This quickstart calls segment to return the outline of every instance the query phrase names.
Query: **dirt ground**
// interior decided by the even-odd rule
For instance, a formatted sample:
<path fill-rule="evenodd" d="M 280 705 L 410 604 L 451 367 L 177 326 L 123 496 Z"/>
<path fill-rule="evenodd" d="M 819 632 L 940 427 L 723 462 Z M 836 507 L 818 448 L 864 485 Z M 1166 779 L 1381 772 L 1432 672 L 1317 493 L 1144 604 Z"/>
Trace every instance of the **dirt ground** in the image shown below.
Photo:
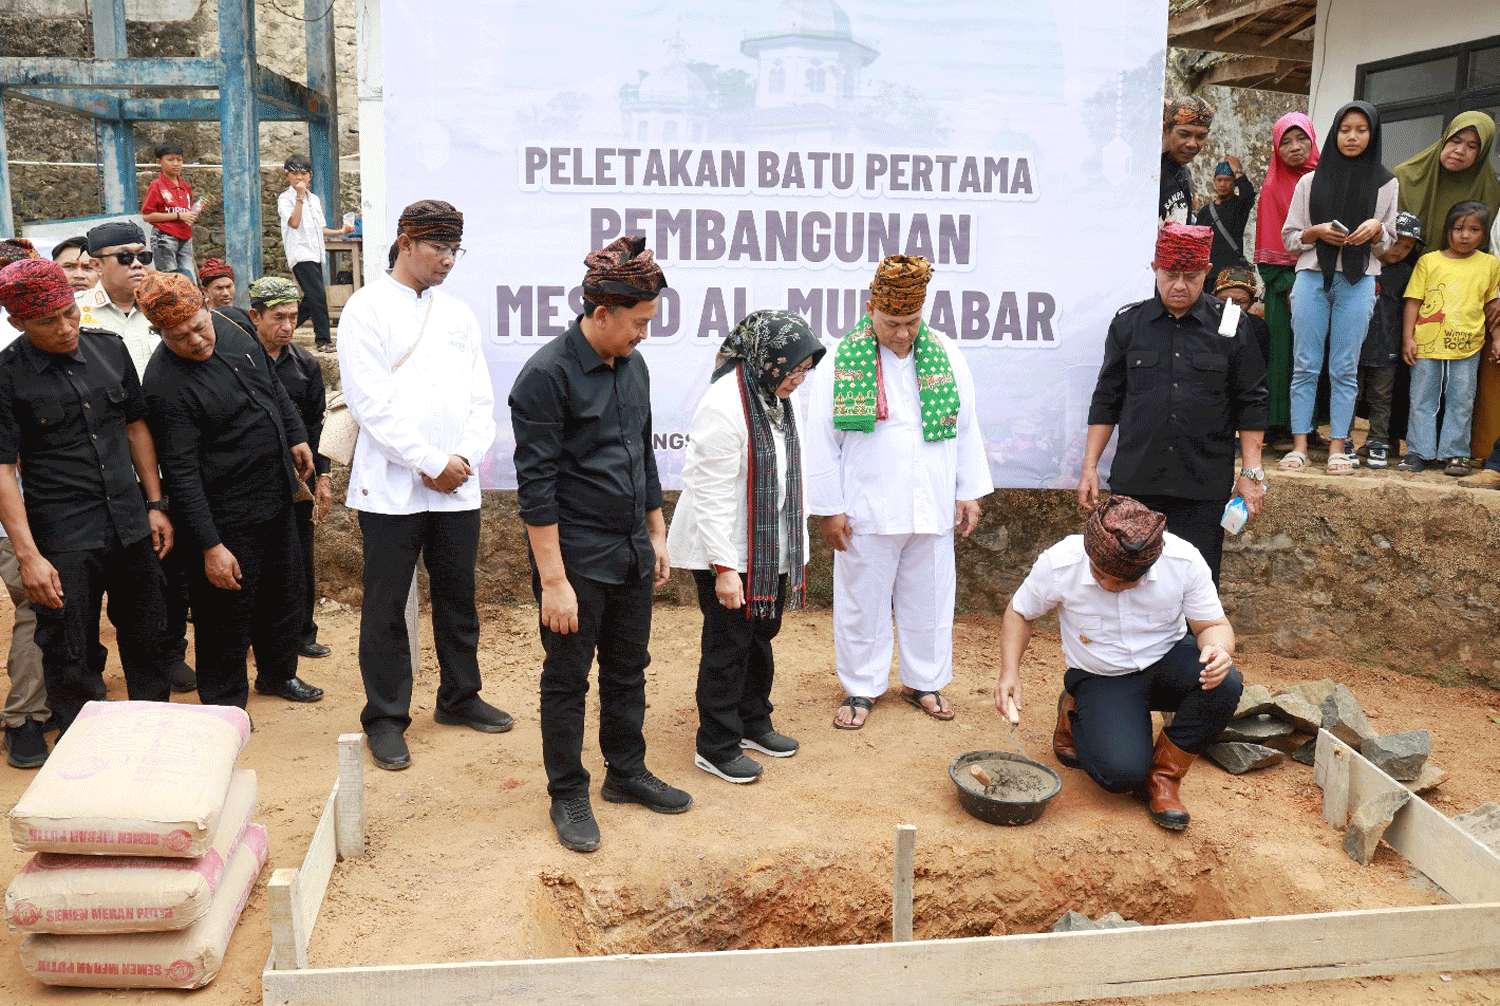
<path fill-rule="evenodd" d="M 1308 768 L 1291 762 L 1238 779 L 1200 761 L 1183 788 L 1194 824 L 1182 835 L 1161 831 L 1132 800 L 1099 792 L 1080 772 L 1061 769 L 1065 786 L 1038 823 L 1024 828 L 993 828 L 963 814 L 946 771 L 954 756 L 969 750 L 1006 748 L 1005 733 L 990 700 L 999 623 L 990 618 L 962 617 L 957 632 L 954 722 L 936 722 L 888 694 L 861 732 L 834 731 L 830 718 L 838 700 L 828 612 L 791 613 L 778 640 L 777 727 L 803 741 L 796 758 L 766 761 L 765 777 L 751 786 L 731 786 L 692 767 L 698 613 L 661 606 L 656 615 L 646 728 L 653 770 L 696 796 L 690 812 L 674 818 L 595 800 L 604 846 L 589 857 L 562 850 L 550 829 L 540 752 L 536 680 L 540 657 L 532 609 L 487 609 L 481 653 L 488 698 L 518 717 L 514 731 L 497 737 L 434 724 L 435 663 L 429 646 L 416 687 L 410 770 L 394 774 L 367 767 L 368 856 L 337 867 L 312 940 L 312 966 L 469 961 L 597 953 L 782 946 L 889 940 L 891 847 L 894 824 L 916 824 L 915 926 L 917 939 L 1044 931 L 1068 908 L 1096 917 L 1114 909 L 1146 924 L 1437 903 L 1444 899 L 1386 847 L 1367 869 L 1352 863 L 1319 815 L 1321 797 Z M 260 1001 L 260 973 L 269 952 L 269 918 L 263 883 L 273 868 L 298 865 L 336 771 L 335 737 L 358 728 L 357 614 L 337 610 L 320 618 L 333 658 L 303 662 L 302 676 L 327 690 L 325 701 L 307 707 L 251 695 L 255 731 L 241 764 L 256 769 L 273 852 L 214 984 L 192 997 L 198 1005 L 249 1006 Z M 1329 676 L 1350 686 L 1381 733 L 1424 727 L 1432 732 L 1434 761 L 1453 774 L 1431 801 L 1451 816 L 1500 796 L 1500 694 L 1448 687 L 1367 664 L 1284 659 L 1248 652 L 1239 663 L 1247 681 L 1277 687 Z M 1500 972 L 1373 979 L 1112 1001 L 1277 1006 L 1336 1000 L 1371 1004 L 1500 1003 Z M 1022 679 L 1028 700 L 1018 739 L 1049 765 L 1052 706 L 1063 670 L 1054 633 L 1039 632 Z M 18 937 L 8 933 L 0 960 L 0 1003 L 142 1003 L 163 1001 L 152 993 L 55 990 L 34 982 L 18 966 Z M 32 774 L 2 767 L 0 798 L 13 805 Z M 584 757 L 598 788 L 603 767 L 591 737 Z M 26 857 L 6 851 L 0 869 L 11 877 Z M 123 697 L 123 682 L 112 666 L 111 696 Z"/>

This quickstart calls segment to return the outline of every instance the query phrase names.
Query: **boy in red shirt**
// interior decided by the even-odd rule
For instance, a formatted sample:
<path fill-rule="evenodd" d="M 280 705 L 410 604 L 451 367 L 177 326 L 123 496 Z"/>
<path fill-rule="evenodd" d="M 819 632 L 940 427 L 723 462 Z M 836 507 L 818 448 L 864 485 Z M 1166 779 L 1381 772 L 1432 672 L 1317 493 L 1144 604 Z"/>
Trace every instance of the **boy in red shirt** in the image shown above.
<path fill-rule="evenodd" d="M 142 205 L 143 219 L 152 225 L 151 244 L 157 270 L 182 273 L 197 282 L 192 240 L 193 236 L 192 226 L 206 203 L 202 200 L 195 201 L 191 187 L 181 176 L 184 158 L 181 145 L 170 141 L 157 146 L 153 153 L 162 173 L 150 184 Z"/>

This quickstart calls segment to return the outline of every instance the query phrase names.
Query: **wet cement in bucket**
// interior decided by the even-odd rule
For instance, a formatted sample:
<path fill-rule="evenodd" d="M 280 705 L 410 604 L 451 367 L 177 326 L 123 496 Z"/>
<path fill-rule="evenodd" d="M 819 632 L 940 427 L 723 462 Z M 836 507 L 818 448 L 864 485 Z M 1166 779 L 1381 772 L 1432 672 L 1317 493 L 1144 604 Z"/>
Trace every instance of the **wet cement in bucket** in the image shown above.
<path fill-rule="evenodd" d="M 967 790 L 996 800 L 1030 803 L 1050 795 L 1057 789 L 1057 778 L 1041 766 L 1024 762 L 995 758 L 971 761 L 957 774 L 958 784 Z M 980 768 L 991 781 L 987 787 L 971 774 L 973 767 Z"/>

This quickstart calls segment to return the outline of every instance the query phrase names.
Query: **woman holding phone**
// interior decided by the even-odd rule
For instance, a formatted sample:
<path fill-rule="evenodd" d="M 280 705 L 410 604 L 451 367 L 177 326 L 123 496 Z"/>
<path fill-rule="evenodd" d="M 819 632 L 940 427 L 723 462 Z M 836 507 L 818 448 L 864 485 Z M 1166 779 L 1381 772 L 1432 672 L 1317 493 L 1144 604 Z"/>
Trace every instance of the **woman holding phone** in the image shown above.
<path fill-rule="evenodd" d="M 1380 255 L 1393 241 L 1399 184 L 1382 164 L 1379 116 L 1373 105 L 1357 100 L 1338 110 L 1315 170 L 1298 179 L 1281 233 L 1287 251 L 1297 253 L 1296 274 L 1290 297 L 1293 333 L 1293 368 L 1290 392 L 1294 448 L 1277 465 L 1281 470 L 1301 470 L 1308 466 L 1307 443 L 1311 428 L 1318 379 L 1326 357 L 1331 385 L 1328 475 L 1351 474 L 1358 462 L 1347 448 L 1357 392 L 1360 349 L 1374 308 Z"/>

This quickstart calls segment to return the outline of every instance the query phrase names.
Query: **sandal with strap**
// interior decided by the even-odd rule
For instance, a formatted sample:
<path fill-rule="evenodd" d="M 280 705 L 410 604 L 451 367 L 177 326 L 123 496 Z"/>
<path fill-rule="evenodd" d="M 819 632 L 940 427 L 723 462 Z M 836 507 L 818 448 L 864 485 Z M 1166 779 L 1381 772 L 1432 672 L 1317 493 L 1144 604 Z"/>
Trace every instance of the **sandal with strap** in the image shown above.
<path fill-rule="evenodd" d="M 837 729 L 846 730 L 857 730 L 862 729 L 875 702 L 874 698 L 859 696 L 849 696 L 839 705 L 838 709 L 847 708 L 851 710 L 851 721 L 855 714 L 855 710 L 864 710 L 866 714 L 866 720 L 857 721 L 846 724 L 839 722 L 836 712 L 833 724 Z"/>
<path fill-rule="evenodd" d="M 952 720 L 955 714 L 951 707 L 946 710 L 942 710 L 943 698 L 940 692 L 935 690 L 930 691 L 913 689 L 902 692 L 903 699 L 930 717 L 942 721 Z M 929 696 L 934 697 L 937 708 L 930 708 L 923 704 L 922 699 Z"/>
<path fill-rule="evenodd" d="M 1331 453 L 1328 458 L 1325 468 L 1326 474 L 1339 476 L 1353 474 L 1358 465 L 1357 459 L 1354 455 L 1346 453 Z"/>
<path fill-rule="evenodd" d="M 1303 451 L 1293 450 L 1288 452 L 1278 461 L 1277 468 L 1282 471 L 1302 471 L 1307 467 L 1308 461 L 1307 455 Z"/>
<path fill-rule="evenodd" d="M 1442 472 L 1449 477 L 1463 477 L 1471 474 L 1471 468 L 1469 459 L 1460 457 L 1450 458 Z"/>

